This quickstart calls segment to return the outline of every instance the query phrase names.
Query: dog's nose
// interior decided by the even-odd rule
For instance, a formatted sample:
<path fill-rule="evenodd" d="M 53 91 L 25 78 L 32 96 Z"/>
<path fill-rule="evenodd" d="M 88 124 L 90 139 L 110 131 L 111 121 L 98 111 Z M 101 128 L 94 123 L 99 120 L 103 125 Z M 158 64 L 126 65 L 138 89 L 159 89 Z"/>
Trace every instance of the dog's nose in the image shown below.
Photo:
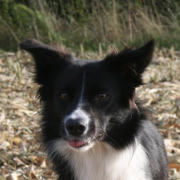
<path fill-rule="evenodd" d="M 69 119 L 66 123 L 66 125 L 65 126 L 69 134 L 75 136 L 79 136 L 83 134 L 86 129 L 86 125 L 81 122 L 80 120 L 74 119 Z"/>

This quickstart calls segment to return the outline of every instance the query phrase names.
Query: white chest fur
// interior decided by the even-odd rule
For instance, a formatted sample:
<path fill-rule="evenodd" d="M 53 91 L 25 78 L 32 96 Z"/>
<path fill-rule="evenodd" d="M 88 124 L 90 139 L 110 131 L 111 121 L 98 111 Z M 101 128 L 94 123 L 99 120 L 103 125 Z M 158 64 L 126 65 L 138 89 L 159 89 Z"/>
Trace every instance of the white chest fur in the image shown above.
<path fill-rule="evenodd" d="M 147 168 L 148 163 L 146 154 L 144 149 L 142 145 L 137 142 L 135 145 L 132 145 L 120 151 L 116 150 L 110 146 L 106 143 L 102 142 L 97 143 L 92 147 L 88 150 L 83 152 L 80 150 L 74 151 L 68 148 L 68 146 L 65 141 L 59 140 L 54 144 L 55 149 L 69 161 L 76 178 L 76 180 L 152 180 L 146 176 Z"/>

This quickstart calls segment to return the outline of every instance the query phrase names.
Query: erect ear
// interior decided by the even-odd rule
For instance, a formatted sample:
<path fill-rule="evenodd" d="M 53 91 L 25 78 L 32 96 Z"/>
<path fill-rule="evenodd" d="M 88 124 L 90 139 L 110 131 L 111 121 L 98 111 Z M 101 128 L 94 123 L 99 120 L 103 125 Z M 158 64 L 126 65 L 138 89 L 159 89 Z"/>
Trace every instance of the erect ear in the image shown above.
<path fill-rule="evenodd" d="M 117 72 L 119 72 L 123 78 L 125 78 L 130 81 L 134 84 L 134 87 L 136 87 L 142 84 L 142 74 L 146 68 L 149 64 L 151 60 L 153 55 L 154 45 L 154 40 L 152 40 L 148 42 L 148 43 L 141 47 L 135 50 L 132 50 L 131 48 L 123 50 L 122 52 L 114 53 L 112 53 L 109 55 L 104 59 L 105 66 L 112 71 Z"/>
<path fill-rule="evenodd" d="M 35 61 L 36 72 L 35 76 L 35 80 L 38 84 L 43 85 L 46 81 L 60 70 L 62 70 L 72 62 L 73 58 L 71 54 L 67 52 L 64 51 L 58 47 L 54 46 L 47 45 L 42 43 L 38 41 L 33 39 L 30 39 L 20 43 L 20 47 L 25 50 L 29 52 L 33 57 Z"/>

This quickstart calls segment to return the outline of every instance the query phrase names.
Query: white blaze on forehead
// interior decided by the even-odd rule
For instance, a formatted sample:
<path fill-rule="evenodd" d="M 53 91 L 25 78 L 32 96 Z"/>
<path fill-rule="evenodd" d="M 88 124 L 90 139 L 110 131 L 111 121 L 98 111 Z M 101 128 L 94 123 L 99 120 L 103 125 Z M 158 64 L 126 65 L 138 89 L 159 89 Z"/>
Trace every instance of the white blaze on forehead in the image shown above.
<path fill-rule="evenodd" d="M 84 120 L 85 123 L 88 123 L 89 119 L 89 117 L 87 113 L 82 109 L 82 105 L 84 92 L 85 86 L 85 79 L 86 71 L 84 70 L 82 82 L 81 93 L 80 91 L 80 96 L 76 109 L 71 113 L 67 116 L 66 116 L 64 120 L 65 122 L 69 119 L 76 119 L 80 118 Z"/>
<path fill-rule="evenodd" d="M 82 85 L 80 97 L 79 101 L 78 106 L 81 106 L 81 104 L 83 100 L 84 91 L 85 85 L 85 79 L 86 71 L 84 70 L 83 78 L 82 83 Z"/>

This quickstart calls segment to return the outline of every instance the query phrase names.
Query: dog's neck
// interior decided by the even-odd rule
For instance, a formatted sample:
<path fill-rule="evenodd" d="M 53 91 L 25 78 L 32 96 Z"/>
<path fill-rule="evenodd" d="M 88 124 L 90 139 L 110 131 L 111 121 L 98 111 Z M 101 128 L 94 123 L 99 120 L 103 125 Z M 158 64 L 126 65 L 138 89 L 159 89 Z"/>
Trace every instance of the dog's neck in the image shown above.
<path fill-rule="evenodd" d="M 97 143 L 92 147 L 88 150 L 83 152 L 80 150 L 73 151 L 73 149 L 65 150 L 61 150 L 61 146 L 56 143 L 56 150 L 70 163 L 71 169 L 74 173 L 77 180 L 102 180 L 100 179 L 107 180 L 135 180 L 134 177 L 138 178 L 138 180 L 148 180 L 144 172 L 146 172 L 145 170 L 148 165 L 147 163 L 147 159 L 145 151 L 142 145 L 137 141 L 133 144 L 120 151 L 115 149 L 106 143 L 102 142 Z"/>

